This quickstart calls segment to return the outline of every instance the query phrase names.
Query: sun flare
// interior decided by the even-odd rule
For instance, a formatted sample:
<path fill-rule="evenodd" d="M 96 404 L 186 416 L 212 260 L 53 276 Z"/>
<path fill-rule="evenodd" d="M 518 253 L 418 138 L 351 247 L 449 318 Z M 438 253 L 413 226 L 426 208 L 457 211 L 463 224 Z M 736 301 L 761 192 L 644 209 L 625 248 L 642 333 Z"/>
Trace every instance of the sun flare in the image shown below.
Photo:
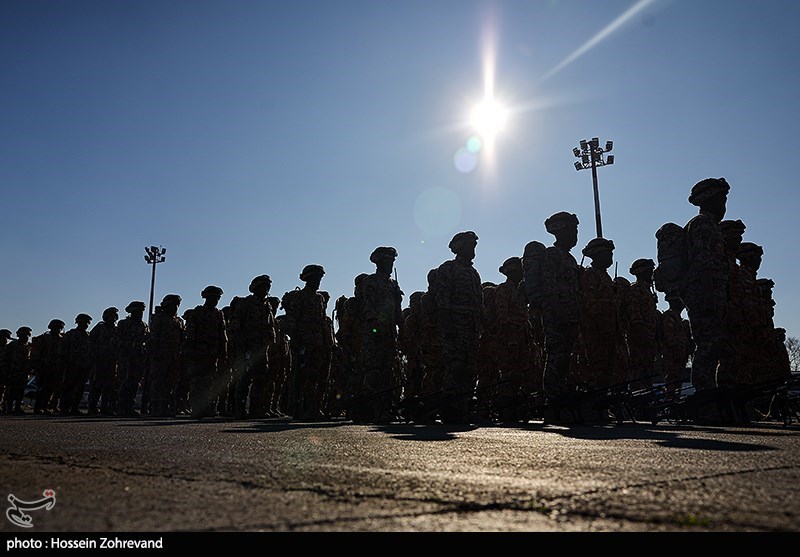
<path fill-rule="evenodd" d="M 505 128 L 508 118 L 508 111 L 504 106 L 492 98 L 486 98 L 472 109 L 470 120 L 477 133 L 485 140 L 490 141 L 501 131 Z"/>

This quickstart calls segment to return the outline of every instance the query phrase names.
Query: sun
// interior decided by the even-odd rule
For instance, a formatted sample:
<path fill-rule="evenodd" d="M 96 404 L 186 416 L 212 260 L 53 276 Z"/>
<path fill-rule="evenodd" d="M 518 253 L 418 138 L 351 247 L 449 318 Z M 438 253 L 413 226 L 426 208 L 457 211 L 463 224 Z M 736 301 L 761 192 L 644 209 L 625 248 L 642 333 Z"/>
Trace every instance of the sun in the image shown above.
<path fill-rule="evenodd" d="M 495 136 L 505 128 L 508 118 L 508 111 L 503 105 L 493 98 L 486 97 L 472 109 L 470 120 L 472 125 L 480 136 L 485 140 L 491 141 Z"/>

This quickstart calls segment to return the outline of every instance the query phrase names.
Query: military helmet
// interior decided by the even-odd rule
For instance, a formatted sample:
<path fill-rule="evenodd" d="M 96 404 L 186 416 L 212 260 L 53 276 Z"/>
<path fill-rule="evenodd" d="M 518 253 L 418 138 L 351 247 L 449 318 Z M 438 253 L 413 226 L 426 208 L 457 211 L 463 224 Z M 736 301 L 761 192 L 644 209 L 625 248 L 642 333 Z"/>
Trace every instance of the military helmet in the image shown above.
<path fill-rule="evenodd" d="M 271 285 L 272 281 L 269 275 L 263 274 L 265 275 L 260 275 L 253 278 L 249 286 L 249 290 L 252 294 L 255 289 L 261 285 L 266 284 L 268 289 Z"/>
<path fill-rule="evenodd" d="M 162 300 L 161 304 L 162 306 L 174 304 L 179 306 L 183 299 L 177 294 L 166 294 Z"/>
<path fill-rule="evenodd" d="M 454 253 L 457 253 L 463 245 L 471 244 L 477 244 L 478 239 L 479 239 L 476 233 L 472 231 L 463 231 L 465 232 L 460 232 L 454 235 L 448 245 L 449 249 Z"/>
<path fill-rule="evenodd" d="M 727 240 L 742 236 L 746 228 L 745 224 L 741 220 L 737 219 L 738 220 L 724 220 L 719 223 L 719 227 L 724 239 Z"/>
<path fill-rule="evenodd" d="M 86 322 L 88 323 L 92 321 L 92 317 L 89 315 L 85 313 L 81 313 L 76 316 L 75 321 L 77 323 Z"/>
<path fill-rule="evenodd" d="M 202 298 L 207 298 L 208 296 L 217 297 L 221 297 L 223 294 L 223 290 L 219 287 L 213 285 L 209 285 L 202 290 L 201 295 Z"/>
<path fill-rule="evenodd" d="M 127 305 L 125 309 L 126 312 L 131 313 L 137 310 L 145 311 L 147 305 L 141 301 L 133 301 Z"/>
<path fill-rule="evenodd" d="M 371 263 L 378 263 L 379 261 L 390 260 L 394 261 L 397 257 L 397 250 L 393 247 L 378 247 L 371 253 L 370 258 Z"/>
<path fill-rule="evenodd" d="M 774 288 L 775 284 L 773 280 L 768 278 L 760 278 L 756 280 L 757 286 L 761 289 L 767 289 L 771 290 Z"/>
<path fill-rule="evenodd" d="M 421 300 L 421 299 L 424 294 L 424 292 L 420 291 L 415 291 L 410 295 L 409 300 L 409 304 L 413 304 Z"/>
<path fill-rule="evenodd" d="M 361 273 L 355 277 L 354 281 L 354 285 L 357 286 L 365 279 L 369 276 L 367 273 Z"/>
<path fill-rule="evenodd" d="M 54 319 L 50 321 L 48 325 L 48 329 L 52 329 L 56 328 L 63 329 L 65 326 L 65 322 L 59 319 Z"/>
<path fill-rule="evenodd" d="M 579 222 L 577 215 L 569 212 L 562 211 L 552 215 L 544 221 L 546 232 L 553 234 L 556 232 L 578 226 Z"/>
<path fill-rule="evenodd" d="M 727 195 L 730 190 L 730 187 L 725 178 L 708 178 L 698 182 L 692 187 L 690 195 L 688 199 L 691 204 L 697 206 L 717 195 L 722 194 Z"/>
<path fill-rule="evenodd" d="M 273 314 L 277 312 L 280 306 L 280 298 L 275 296 L 268 296 L 267 300 L 271 307 L 273 311 Z"/>
<path fill-rule="evenodd" d="M 742 242 L 739 247 L 737 254 L 737 258 L 742 258 L 753 257 L 758 256 L 759 257 L 763 256 L 764 251 L 761 246 L 752 242 Z"/>
<path fill-rule="evenodd" d="M 0 329 L 0 338 L 9 339 L 13 336 L 13 332 L 7 329 Z"/>
<path fill-rule="evenodd" d="M 514 268 L 522 269 L 522 261 L 520 257 L 510 257 L 504 261 L 502 265 L 498 269 L 501 274 L 508 276 L 509 272 Z"/>
<path fill-rule="evenodd" d="M 102 314 L 102 318 L 105 320 L 112 316 L 118 316 L 119 311 L 118 308 L 112 306 L 105 309 Z"/>
<path fill-rule="evenodd" d="M 31 327 L 23 326 L 17 329 L 16 333 L 18 337 L 22 335 L 30 335 L 32 331 Z"/>
<path fill-rule="evenodd" d="M 595 238 L 589 241 L 582 251 L 582 254 L 587 257 L 592 258 L 600 252 L 607 250 L 613 251 L 615 248 L 613 241 L 605 238 Z"/>
<path fill-rule="evenodd" d="M 655 269 L 655 262 L 651 259 L 643 258 L 635 260 L 628 271 L 632 274 L 636 275 L 642 272 L 651 271 Z"/>
<path fill-rule="evenodd" d="M 314 264 L 310 264 L 305 266 L 299 276 L 300 280 L 304 281 L 308 281 L 311 277 L 320 277 L 324 276 L 325 272 L 324 268 L 320 265 Z"/>

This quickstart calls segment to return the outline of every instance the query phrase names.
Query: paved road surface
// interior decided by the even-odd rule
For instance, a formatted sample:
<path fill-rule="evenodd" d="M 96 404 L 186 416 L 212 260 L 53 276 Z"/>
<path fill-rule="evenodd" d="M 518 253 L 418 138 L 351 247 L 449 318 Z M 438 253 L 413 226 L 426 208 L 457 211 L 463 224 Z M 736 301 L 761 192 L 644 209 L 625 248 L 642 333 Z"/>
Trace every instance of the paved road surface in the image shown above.
<path fill-rule="evenodd" d="M 298 423 L 275 421 L 196 421 L 188 419 L 46 418 L 0 416 L 0 496 L 36 499 L 46 487 L 57 491 L 57 504 L 51 511 L 33 511 L 34 531 L 459 531 L 785 531 L 800 532 L 800 427 L 757 423 L 745 429 L 666 424 L 598 427 L 560 427 L 531 423 L 520 427 L 363 426 L 342 422 Z M 19 532 L 3 517 L 0 532 Z"/>

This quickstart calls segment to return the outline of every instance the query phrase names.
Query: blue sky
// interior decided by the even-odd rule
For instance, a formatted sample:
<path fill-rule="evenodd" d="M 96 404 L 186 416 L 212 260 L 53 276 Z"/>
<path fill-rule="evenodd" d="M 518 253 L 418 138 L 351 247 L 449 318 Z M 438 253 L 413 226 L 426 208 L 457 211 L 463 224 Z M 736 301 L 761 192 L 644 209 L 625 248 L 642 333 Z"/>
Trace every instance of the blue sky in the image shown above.
<path fill-rule="evenodd" d="M 599 171 L 604 236 L 614 240 L 621 276 L 637 257 L 656 258 L 655 231 L 665 222 L 684 224 L 697 212 L 686 200 L 692 184 L 703 178 L 725 176 L 731 185 L 727 217 L 746 222 L 745 239 L 765 246 L 761 276 L 775 280 L 776 325 L 800 337 L 796 219 L 800 209 L 793 155 L 800 119 L 800 67 L 795 52 L 800 3 L 789 1 L 679 0 L 401 1 L 4 1 L 0 6 L 0 226 L 3 253 L 0 328 L 32 327 L 39 334 L 53 317 L 72 323 L 76 313 L 87 312 L 99 320 L 103 308 L 149 298 L 150 271 L 142 248 L 153 244 L 167 247 L 167 261 L 157 269 L 156 298 L 172 292 L 183 295 L 182 310 L 200 303 L 201 288 L 212 283 L 224 288 L 223 303 L 246 292 L 252 276 L 269 273 L 276 296 L 301 284 L 297 276 L 306 263 L 322 264 L 327 272 L 321 286 L 334 296 L 352 295 L 354 276 L 375 270 L 368 257 L 375 246 L 394 245 L 399 283 L 406 294 L 425 288 L 426 272 L 452 256 L 446 245 L 455 232 L 472 229 L 480 236 L 475 264 L 483 280 L 501 282 L 498 266 L 532 240 L 552 243 L 542 223 L 552 212 L 576 212 L 581 222 L 576 254 L 595 234 L 590 172 L 575 172 L 572 148 L 583 138 L 613 139 L 616 163 Z M 494 95 L 509 108 L 508 126 L 497 137 L 491 158 L 483 148 L 471 173 L 457 170 L 453 156 L 476 132 L 469 124 L 470 109 L 483 97 L 486 61 L 494 62 Z M 630 9 L 633 16 L 613 26 Z"/>

